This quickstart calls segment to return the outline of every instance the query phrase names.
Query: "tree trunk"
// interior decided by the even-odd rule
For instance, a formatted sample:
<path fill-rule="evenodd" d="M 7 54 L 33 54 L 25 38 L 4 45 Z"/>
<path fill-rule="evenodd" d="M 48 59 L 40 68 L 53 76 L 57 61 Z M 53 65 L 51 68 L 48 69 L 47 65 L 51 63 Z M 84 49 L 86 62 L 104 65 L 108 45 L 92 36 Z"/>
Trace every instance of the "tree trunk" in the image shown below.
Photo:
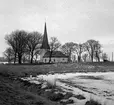
<path fill-rule="evenodd" d="M 98 62 L 100 62 L 100 58 L 98 56 Z"/>
<path fill-rule="evenodd" d="M 11 62 L 11 57 L 9 55 L 8 60 L 9 65 Z"/>
<path fill-rule="evenodd" d="M 71 62 L 71 50 L 70 50 L 68 58 L 68 62 Z"/>
<path fill-rule="evenodd" d="M 98 53 L 96 51 L 96 55 L 98 62 L 100 62 L 100 58 Z"/>
<path fill-rule="evenodd" d="M 81 62 L 81 53 L 79 53 L 78 58 L 78 62 Z"/>
<path fill-rule="evenodd" d="M 19 57 L 18 63 L 21 64 L 21 57 Z"/>
<path fill-rule="evenodd" d="M 94 51 L 92 49 L 91 54 L 91 62 L 93 62 L 94 55 Z"/>
<path fill-rule="evenodd" d="M 14 65 L 16 61 L 16 54 L 15 52 L 14 61 Z"/>
<path fill-rule="evenodd" d="M 82 57 L 78 56 L 78 62 L 81 62 L 81 58 Z"/>
<path fill-rule="evenodd" d="M 52 54 L 54 52 L 50 51 L 49 62 L 50 64 L 51 62 L 51 60 Z"/>
<path fill-rule="evenodd" d="M 29 52 L 29 64 L 31 59 L 31 54 Z"/>
<path fill-rule="evenodd" d="M 21 64 L 22 62 L 21 63 L 22 58 L 21 54 L 18 54 L 18 63 Z"/>
<path fill-rule="evenodd" d="M 33 62 L 33 52 L 31 52 L 31 65 Z"/>
<path fill-rule="evenodd" d="M 88 61 L 86 59 L 88 58 L 85 58 L 84 62 Z"/>
<path fill-rule="evenodd" d="M 68 62 L 70 62 L 71 61 L 70 56 L 69 54 L 68 58 Z"/>
<path fill-rule="evenodd" d="M 93 53 L 91 56 L 91 62 L 93 62 Z"/>

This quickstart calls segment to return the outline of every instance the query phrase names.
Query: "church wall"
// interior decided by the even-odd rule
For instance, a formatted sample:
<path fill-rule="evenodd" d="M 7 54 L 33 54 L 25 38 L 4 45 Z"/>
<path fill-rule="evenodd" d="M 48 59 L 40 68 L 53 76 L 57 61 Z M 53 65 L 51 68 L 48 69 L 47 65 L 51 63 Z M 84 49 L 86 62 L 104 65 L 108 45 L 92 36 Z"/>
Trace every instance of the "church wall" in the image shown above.
<path fill-rule="evenodd" d="M 57 63 L 64 62 L 62 63 L 68 62 L 68 58 L 61 57 L 61 58 L 56 57 L 52 57 L 51 60 L 51 62 L 56 63 Z M 49 57 L 45 57 L 47 58 L 43 58 L 43 62 L 46 63 L 50 62 L 49 61 Z"/>
<path fill-rule="evenodd" d="M 43 62 L 43 57 L 46 52 L 46 50 L 45 49 L 41 49 L 40 54 L 39 61 L 42 62 Z"/>

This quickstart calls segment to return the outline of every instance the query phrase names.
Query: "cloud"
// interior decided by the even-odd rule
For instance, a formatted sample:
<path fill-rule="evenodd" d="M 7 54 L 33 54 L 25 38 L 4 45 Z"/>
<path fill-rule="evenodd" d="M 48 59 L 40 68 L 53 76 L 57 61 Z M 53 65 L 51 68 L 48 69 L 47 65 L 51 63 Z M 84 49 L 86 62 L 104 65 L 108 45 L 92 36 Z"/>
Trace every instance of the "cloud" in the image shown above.
<path fill-rule="evenodd" d="M 0 27 L 0 31 L 1 37 L 0 35 L 1 40 L 3 40 L 6 33 L 10 33 L 12 31 L 16 29 L 24 29 L 28 31 L 32 31 L 34 30 L 43 33 L 44 29 L 43 30 L 44 26 L 45 18 L 47 23 L 48 33 L 49 37 L 53 36 L 57 36 L 59 40 L 63 43 L 64 42 L 73 41 L 78 43 L 80 42 L 84 42 L 89 39 L 95 39 L 100 41 L 101 43 L 106 44 L 111 41 L 110 40 L 114 39 L 114 0 L 9 0 L 11 1 L 5 0 L 1 0 L 0 7 L 0 23 L 1 23 Z M 6 46 L 4 42 L 0 40 L 0 44 L 5 46 L 1 50 L 2 52 Z"/>

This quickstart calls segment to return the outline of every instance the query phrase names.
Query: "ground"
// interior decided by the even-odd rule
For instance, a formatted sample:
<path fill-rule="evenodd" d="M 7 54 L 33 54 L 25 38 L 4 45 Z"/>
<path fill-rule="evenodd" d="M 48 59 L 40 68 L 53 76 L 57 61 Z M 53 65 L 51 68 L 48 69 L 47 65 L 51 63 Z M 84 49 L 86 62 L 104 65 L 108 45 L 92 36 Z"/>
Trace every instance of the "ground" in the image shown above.
<path fill-rule="evenodd" d="M 56 73 L 74 72 L 101 72 L 114 71 L 114 63 L 110 63 L 112 62 L 108 63 L 86 63 L 76 64 L 78 63 L 55 64 L 37 65 L 0 65 L 0 105 L 48 105 L 60 105 L 60 103 L 56 102 L 54 102 L 50 100 L 46 97 L 44 97 L 40 95 L 41 91 L 40 88 L 36 87 L 36 85 L 32 85 L 24 82 L 19 79 L 22 77 L 24 77 L 32 75 L 35 76 L 40 74 L 53 73 L 58 72 Z"/>

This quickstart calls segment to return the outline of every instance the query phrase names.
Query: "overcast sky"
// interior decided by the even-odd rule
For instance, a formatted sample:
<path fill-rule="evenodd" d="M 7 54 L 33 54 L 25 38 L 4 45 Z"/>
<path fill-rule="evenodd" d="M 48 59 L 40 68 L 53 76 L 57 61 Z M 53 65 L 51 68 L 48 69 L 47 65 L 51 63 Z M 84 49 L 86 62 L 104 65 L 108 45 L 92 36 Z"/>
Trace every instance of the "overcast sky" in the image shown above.
<path fill-rule="evenodd" d="M 4 39 L 5 35 L 17 29 L 23 29 L 27 31 L 38 31 L 42 33 L 43 33 L 44 29 L 44 25 L 45 19 L 46 18 L 48 34 L 49 37 L 54 36 L 55 36 L 63 43 L 71 41 L 79 43 L 82 43 L 89 39 L 94 39 L 100 41 L 100 42 L 103 46 L 104 50 L 105 51 L 110 55 L 114 50 L 114 0 L 0 0 L 0 56 L 2 56 L 2 52 L 4 51 L 7 46 Z"/>

